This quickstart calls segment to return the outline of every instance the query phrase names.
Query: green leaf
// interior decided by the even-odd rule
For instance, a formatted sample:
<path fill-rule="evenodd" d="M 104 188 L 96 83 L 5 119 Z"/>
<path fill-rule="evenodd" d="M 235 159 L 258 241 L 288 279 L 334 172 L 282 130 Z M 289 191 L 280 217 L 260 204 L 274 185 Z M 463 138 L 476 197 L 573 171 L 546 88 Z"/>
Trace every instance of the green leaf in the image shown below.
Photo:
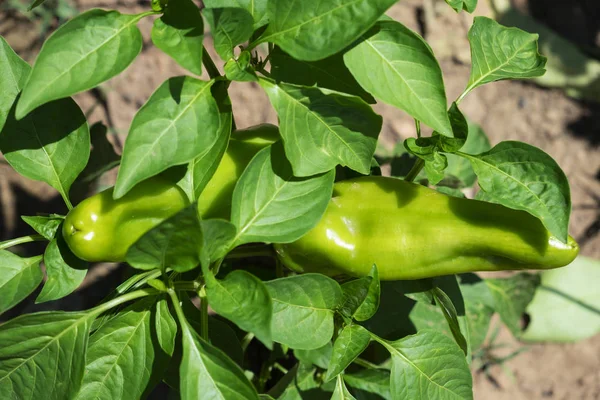
<path fill-rule="evenodd" d="M 330 363 L 324 378 L 326 382 L 332 379 L 340 374 L 366 349 L 370 342 L 371 338 L 369 331 L 359 325 L 346 325 L 338 336 L 334 343 L 332 355 Z"/>
<path fill-rule="evenodd" d="M 342 302 L 342 292 L 339 284 L 330 278 L 320 274 L 305 274 L 266 282 L 272 298 L 273 308 L 272 331 L 272 337 L 275 342 L 281 343 L 292 348 L 308 350 L 322 347 L 332 339 L 334 324 L 333 318 L 335 308 Z"/>
<path fill-rule="evenodd" d="M 207 8 L 238 7 L 243 9 L 252 15 L 254 23 L 254 29 L 256 29 L 267 24 L 268 23 L 267 8 L 268 0 L 204 0 L 204 3 Z"/>
<path fill-rule="evenodd" d="M 457 12 L 464 10 L 470 13 L 474 12 L 477 5 L 477 0 L 445 0 L 448 5 L 449 5 Z"/>
<path fill-rule="evenodd" d="M 235 270 L 227 275 L 224 280 L 217 280 L 213 276 L 204 274 L 207 283 L 206 292 L 210 306 L 216 313 L 232 321 L 242 330 L 253 333 L 267 348 L 272 349 L 271 329 L 272 313 L 272 304 L 270 295 L 268 290 L 261 280 L 248 272 L 241 270 Z"/>
<path fill-rule="evenodd" d="M 298 349 L 294 350 L 294 356 L 300 361 L 304 363 L 308 363 L 319 367 L 320 368 L 327 369 L 330 361 L 333 349 L 333 346 L 331 342 L 326 343 L 328 344 L 316 349 L 306 350 L 302 350 Z"/>
<path fill-rule="evenodd" d="M 21 216 L 22 220 L 25 222 L 46 239 L 50 241 L 54 238 L 58 229 L 60 225 L 64 219 L 64 217 L 56 215 L 52 215 L 48 216 Z"/>
<path fill-rule="evenodd" d="M 432 161 L 425 161 L 425 171 L 428 179 L 431 184 L 435 185 L 439 183 L 444 177 L 444 171 L 447 166 L 447 160 L 446 156 L 436 151 L 433 154 Z"/>
<path fill-rule="evenodd" d="M 483 344 L 487 336 L 492 316 L 494 313 L 494 303 L 492 295 L 485 281 L 481 279 L 475 274 L 462 274 L 460 277 L 460 290 L 464 300 L 466 321 L 468 328 L 469 337 L 468 338 L 470 347 L 472 352 L 477 351 Z"/>
<path fill-rule="evenodd" d="M 208 220 L 202 220 L 201 225 L 203 237 L 202 253 L 201 251 L 202 262 L 209 263 L 222 258 L 231 250 L 233 242 L 237 232 L 235 226 L 228 221 L 219 219 L 210 219 Z"/>
<path fill-rule="evenodd" d="M 107 128 L 99 121 L 90 127 L 91 144 L 92 148 L 89 159 L 86 166 L 77 178 L 77 182 L 85 183 L 89 183 L 97 179 L 105 173 L 120 164 L 120 156 L 116 154 L 112 144 L 107 139 Z"/>
<path fill-rule="evenodd" d="M 469 160 L 478 178 L 479 185 L 486 195 L 486 201 L 497 203 L 513 209 L 525 211 L 540 219 L 546 228 L 562 242 L 567 244 L 569 219 L 571 208 L 571 203 L 569 183 L 563 171 L 553 158 L 536 147 L 521 142 L 511 141 L 506 141 L 500 143 L 487 152 L 475 156 L 459 153 Z"/>
<path fill-rule="evenodd" d="M 187 166 L 187 171 L 183 179 L 178 183 L 184 190 L 192 201 L 198 201 L 203 191 L 210 181 L 218 167 L 229 143 L 233 119 L 231 111 L 231 105 L 228 98 L 224 82 L 217 82 L 213 87 L 213 94 L 217 94 L 217 101 L 223 111 L 220 116 L 221 120 L 221 124 L 215 141 L 208 151 L 189 162 Z"/>
<path fill-rule="evenodd" d="M 218 399 L 245 400 L 258 399 L 258 395 L 252 384 L 248 380 L 241 368 L 237 365 L 220 350 L 208 343 L 196 334 L 186 322 L 180 320 L 182 328 L 183 355 L 180 366 L 180 392 L 182 400 L 189 400 Z"/>
<path fill-rule="evenodd" d="M 335 389 L 331 398 L 331 400 L 357 400 L 350 393 L 346 387 L 343 379 L 341 375 L 337 378 Z"/>
<path fill-rule="evenodd" d="M 374 28 L 364 35 L 359 43 L 344 55 L 346 65 L 360 84 L 364 88 L 376 98 L 403 110 L 416 119 L 425 123 L 443 135 L 452 136 L 452 129 L 447 112 L 447 103 L 441 69 L 429 45 L 417 34 L 396 21 L 378 21 Z"/>
<path fill-rule="evenodd" d="M 1 132 L 16 99 L 19 93 L 25 84 L 31 69 L 29 65 L 17 55 L 4 38 L 0 36 L 0 87 L 2 87 L 2 96 L 0 96 L 0 132 Z"/>
<path fill-rule="evenodd" d="M 124 71 L 142 50 L 142 36 L 136 24 L 144 15 L 123 15 L 116 11 L 108 11 L 93 9 L 79 15 L 57 29 L 44 43 L 17 106 L 16 116 L 19 120 L 39 106 L 53 100 L 60 99 L 92 88 Z"/>
<path fill-rule="evenodd" d="M 214 48 L 221 58 L 226 61 L 234 57 L 234 49 L 236 45 L 246 42 L 253 33 L 253 17 L 249 12 L 242 8 L 205 8 L 202 13 L 208 21 L 214 41 Z"/>
<path fill-rule="evenodd" d="M 328 171 L 339 165 L 346 166 L 363 174 L 369 174 L 378 136 L 382 125 L 382 118 L 373 112 L 370 106 L 357 97 L 314 87 L 305 87 L 282 83 L 277 84 L 262 78 L 259 82 L 266 92 L 279 117 L 281 133 L 285 147 L 286 155 L 290 161 L 295 176 L 308 176 Z"/>
<path fill-rule="evenodd" d="M 169 357 L 160 351 L 160 347 L 155 343 L 156 337 L 154 330 L 152 311 L 157 299 L 150 297 L 137 302 L 120 312 L 91 336 L 88 347 L 84 377 L 81 388 L 76 399 L 81 400 L 91 399 L 100 400 L 118 400 L 139 399 L 159 381 L 155 375 L 152 381 L 152 372 L 158 370 L 164 371 L 168 365 Z"/>
<path fill-rule="evenodd" d="M 351 319 L 355 313 L 365 300 L 367 297 L 373 278 L 369 276 L 345 282 L 341 287 L 343 292 L 343 301 L 338 310 L 341 314 Z"/>
<path fill-rule="evenodd" d="M 533 299 L 527 307 L 526 311 L 531 320 L 521 339 L 532 341 L 546 341 L 569 342 L 584 340 L 600 332 L 600 293 L 597 288 L 597 284 L 600 280 L 600 261 L 581 256 L 567 267 L 541 272 L 541 284 L 537 289 Z"/>
<path fill-rule="evenodd" d="M 231 219 L 238 231 L 235 241 L 236 245 L 252 242 L 266 242 L 285 243 L 297 240 L 316 225 L 325 211 L 332 194 L 334 177 L 334 171 L 306 178 L 295 178 L 285 155 L 280 141 L 258 152 L 244 171 L 236 185 L 233 195 Z"/>
<path fill-rule="evenodd" d="M 371 318 L 377 311 L 379 307 L 380 299 L 380 282 L 378 272 L 376 265 L 373 266 L 369 274 L 372 280 L 369 286 L 368 292 L 366 297 L 362 303 L 356 311 L 353 317 L 358 321 L 365 321 Z"/>
<path fill-rule="evenodd" d="M 156 338 L 158 344 L 163 352 L 170 357 L 174 352 L 177 333 L 177 324 L 168 307 L 168 302 L 166 298 L 162 298 L 157 301 L 154 311 L 155 314 L 154 319 Z"/>
<path fill-rule="evenodd" d="M 164 270 L 170 268 L 178 272 L 184 272 L 195 268 L 200 265 L 200 253 L 203 242 L 203 237 L 195 203 L 194 203 L 161 223 L 143 235 L 127 251 L 126 260 L 132 267 L 145 270 L 159 269 Z"/>
<path fill-rule="evenodd" d="M 392 400 L 390 389 L 390 371 L 382 369 L 365 369 L 355 373 L 347 374 L 343 374 L 344 381 L 350 386 L 365 392 L 377 394 L 386 400 Z"/>
<path fill-rule="evenodd" d="M 470 187 L 474 185 L 477 178 L 469 160 L 454 154 L 446 154 L 448 161 L 448 165 L 445 171 L 446 176 L 451 176 L 457 178 L 463 183 L 465 187 Z M 468 135 L 465 143 L 459 150 L 463 153 L 473 155 L 482 153 L 489 150 L 491 147 L 489 140 L 487 136 L 480 126 L 468 120 Z"/>
<path fill-rule="evenodd" d="M 257 82 L 258 78 L 251 64 L 251 53 L 247 51 L 243 51 L 240 55 L 237 60 L 232 58 L 228 60 L 224 66 L 224 71 L 227 79 L 234 81 L 247 82 Z"/>
<path fill-rule="evenodd" d="M 72 99 L 68 98 L 51 102 L 40 107 L 23 119 L 16 121 L 13 108 L 0 135 L 0 149 L 11 166 L 20 174 L 31 179 L 45 182 L 54 187 L 66 200 L 71 186 L 79 174 L 86 166 L 90 152 L 90 139 L 88 126 L 85 117 L 77 104 Z"/>
<path fill-rule="evenodd" d="M 468 354 L 468 345 L 464 335 L 461 331 L 457 311 L 451 299 L 443 290 L 438 287 L 433 287 L 432 293 L 436 303 L 443 315 L 450 328 L 453 338 L 466 355 Z"/>
<path fill-rule="evenodd" d="M 508 278 L 485 279 L 485 281 L 492 294 L 494 302 L 494 309 L 500 316 L 503 322 L 509 329 L 515 337 L 519 337 L 522 331 L 520 325 L 522 316 L 528 305 L 532 300 L 541 281 L 540 276 L 536 274 L 523 273 L 519 273 Z"/>
<path fill-rule="evenodd" d="M 93 316 L 87 313 L 73 312 L 41 312 L 39 313 L 23 315 L 9 321 L 0 326 L 0 395 L 1 399 L 36 399 L 59 400 L 74 398 L 78 391 L 83 377 L 89 331 Z"/>
<path fill-rule="evenodd" d="M 36 303 L 41 303 L 62 298 L 70 294 L 77 289 L 84 279 L 87 273 L 88 263 L 74 256 L 61 235 L 59 235 L 50 242 L 45 251 L 44 256 L 44 262 L 46 269 L 47 279 L 41 292 L 36 299 Z"/>
<path fill-rule="evenodd" d="M 317 86 L 321 88 L 329 89 L 361 97 L 366 102 L 372 104 L 376 102 L 374 98 L 359 85 L 344 63 L 343 54 L 339 53 L 322 60 L 310 62 L 298 60 L 286 53 L 277 46 L 270 54 L 271 76 L 277 82 L 284 82 L 304 86 Z"/>
<path fill-rule="evenodd" d="M 169 0 L 168 4 L 163 15 L 154 21 L 154 25 L 151 32 L 152 41 L 155 46 L 171 57 L 180 65 L 196 75 L 202 75 L 203 42 L 204 24 L 198 8 L 191 0 Z"/>
<path fill-rule="evenodd" d="M 8 251 L 0 250 L 0 292 L 2 295 L 0 298 L 0 315 L 14 306 L 23 300 L 37 288 L 43 279 L 43 274 L 40 268 L 40 263 L 43 256 L 37 256 L 29 258 L 22 258 Z"/>
<path fill-rule="evenodd" d="M 452 339 L 441 333 L 425 330 L 393 342 L 389 342 L 385 347 L 390 351 L 392 358 L 392 365 L 390 383 L 392 398 L 397 399 L 418 399 L 422 398 L 449 399 L 472 399 L 472 377 L 466 360 L 462 351 Z"/>
<path fill-rule="evenodd" d="M 508 28 L 501 25 L 492 19 L 484 17 L 475 17 L 473 24 L 468 35 L 471 48 L 472 69 L 467 87 L 461 98 L 473 89 L 486 83 L 506 79 L 516 79 L 537 77 L 545 74 L 546 57 L 541 56 L 538 52 L 538 35 L 528 33 L 517 28 Z"/>
<path fill-rule="evenodd" d="M 269 24 L 266 31 L 260 38 L 260 42 L 273 42 L 295 58 L 300 60 L 313 61 L 325 58 L 342 50 L 349 45 L 363 33 L 371 27 L 375 21 L 397 0 L 356 0 L 350 1 L 328 0 L 288 0 L 286 1 L 269 1 L 268 6 Z"/>
<path fill-rule="evenodd" d="M 168 80 L 161 85 L 138 112 L 134 118 L 124 147 L 123 158 L 115 187 L 114 195 L 115 199 L 120 198 L 138 183 L 165 170 L 170 167 L 187 163 L 193 160 L 206 156 L 215 144 L 223 130 L 227 131 L 225 121 L 222 117 L 220 107 L 210 90 L 215 81 L 206 82 L 189 77 L 176 77 Z M 224 114 L 231 111 L 225 109 Z"/>

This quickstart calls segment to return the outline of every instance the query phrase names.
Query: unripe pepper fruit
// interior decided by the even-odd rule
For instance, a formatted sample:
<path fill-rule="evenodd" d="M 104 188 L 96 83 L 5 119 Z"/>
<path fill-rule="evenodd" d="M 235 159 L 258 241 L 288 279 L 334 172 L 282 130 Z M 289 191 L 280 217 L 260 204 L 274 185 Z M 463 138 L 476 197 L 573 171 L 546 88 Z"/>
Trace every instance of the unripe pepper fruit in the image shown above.
<path fill-rule="evenodd" d="M 578 255 L 579 247 L 570 235 L 566 244 L 551 235 L 539 220 L 526 212 L 510 209 L 501 205 L 449 196 L 423 186 L 393 178 L 369 176 L 336 183 L 331 201 L 323 217 L 315 228 L 294 243 L 274 245 L 280 260 L 289 268 L 298 272 L 318 272 L 330 275 L 343 274 L 354 276 L 368 276 L 373 264 L 377 264 L 380 280 L 416 279 L 476 271 L 485 271 L 556 268 L 569 264 Z"/>
<path fill-rule="evenodd" d="M 70 249 L 77 257 L 90 262 L 110 261 L 117 262 L 124 261 L 127 249 L 145 233 L 188 205 L 189 201 L 184 191 L 171 182 L 160 177 L 153 177 L 138 184 L 119 200 L 113 200 L 113 187 L 84 200 L 68 213 L 63 224 L 62 234 Z M 250 128 L 233 132 L 226 151 L 214 175 L 201 194 L 198 201 L 198 210 L 201 218 L 229 218 L 232 195 L 236 182 L 256 152 L 280 139 L 278 127 L 268 124 L 262 124 Z"/>

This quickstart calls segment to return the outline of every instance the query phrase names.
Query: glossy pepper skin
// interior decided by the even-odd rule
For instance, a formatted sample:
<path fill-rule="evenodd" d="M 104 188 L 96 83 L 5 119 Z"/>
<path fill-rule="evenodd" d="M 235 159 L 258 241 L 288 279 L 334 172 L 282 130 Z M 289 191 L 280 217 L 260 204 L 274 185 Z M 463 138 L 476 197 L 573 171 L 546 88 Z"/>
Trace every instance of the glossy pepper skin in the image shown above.
<path fill-rule="evenodd" d="M 84 200 L 68 213 L 63 224 L 62 232 L 65 240 L 71 250 L 77 257 L 90 262 L 108 261 L 119 262 L 124 260 L 128 248 L 140 238 L 143 234 L 189 205 L 188 197 L 180 188 L 172 183 L 155 176 L 138 184 L 125 195 L 117 200 L 113 200 L 113 187 Z"/>
<path fill-rule="evenodd" d="M 269 124 L 262 124 L 245 129 L 234 131 L 231 136 L 227 149 L 222 158 L 220 163 L 213 176 L 201 194 L 198 200 L 198 208 L 199 214 L 203 219 L 216 218 L 229 219 L 231 210 L 232 195 L 236 184 L 241 175 L 250 161 L 257 152 L 280 139 L 279 131 L 276 126 Z"/>
<path fill-rule="evenodd" d="M 289 268 L 298 272 L 319 272 L 331 275 L 343 274 L 354 276 L 367 276 L 373 264 L 377 264 L 380 280 L 407 280 L 478 271 L 533 269 L 549 269 L 567 265 L 577 256 L 579 249 L 577 243 L 570 236 L 566 245 L 550 234 L 538 219 L 523 211 L 513 210 L 500 205 L 448 196 L 423 186 L 392 178 L 371 176 L 339 182 L 334 186 L 334 193 L 324 217 L 314 229 L 294 243 L 275 245 L 279 259 Z"/>

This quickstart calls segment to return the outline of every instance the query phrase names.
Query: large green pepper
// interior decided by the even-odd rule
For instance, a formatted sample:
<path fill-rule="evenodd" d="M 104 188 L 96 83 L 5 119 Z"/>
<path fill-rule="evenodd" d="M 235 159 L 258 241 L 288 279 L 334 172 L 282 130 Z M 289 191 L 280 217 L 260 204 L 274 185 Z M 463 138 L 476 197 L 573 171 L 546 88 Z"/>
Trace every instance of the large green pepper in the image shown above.
<path fill-rule="evenodd" d="M 84 200 L 68 213 L 63 225 L 63 235 L 69 247 L 77 257 L 91 262 L 104 261 L 124 262 L 127 249 L 145 233 L 189 204 L 188 198 L 180 188 L 172 183 L 156 176 L 139 184 L 121 198 L 113 201 L 113 188 L 109 189 Z M 276 126 L 264 124 L 233 133 L 221 162 L 198 200 L 198 208 L 201 218 L 229 218 L 232 194 L 236 183 L 248 163 L 258 151 L 279 139 L 279 133 Z"/>
<path fill-rule="evenodd" d="M 307 234 L 293 243 L 276 245 L 276 251 L 284 265 L 298 272 L 319 272 L 331 275 L 344 274 L 355 276 L 367 276 L 373 264 L 377 264 L 380 280 L 416 279 L 475 271 L 483 271 L 556 268 L 567 265 L 577 256 L 579 247 L 570 236 L 566 245 L 549 233 L 539 220 L 526 212 L 513 210 L 500 205 L 448 196 L 423 186 L 392 178 L 380 177 L 362 177 L 336 183 L 333 196 L 327 210 L 319 224 Z"/>

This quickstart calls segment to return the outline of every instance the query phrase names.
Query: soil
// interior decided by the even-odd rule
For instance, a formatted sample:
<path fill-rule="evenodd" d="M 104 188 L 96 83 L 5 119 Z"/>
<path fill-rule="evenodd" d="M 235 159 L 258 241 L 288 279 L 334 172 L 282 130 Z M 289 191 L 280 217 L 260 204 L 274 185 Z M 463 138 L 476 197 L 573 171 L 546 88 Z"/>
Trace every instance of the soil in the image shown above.
<path fill-rule="evenodd" d="M 559 90 L 546 89 L 529 82 L 504 81 L 486 85 L 472 92 L 461 104 L 461 108 L 468 117 L 482 126 L 493 144 L 506 140 L 519 140 L 538 146 L 552 156 L 564 170 L 570 182 L 573 207 L 569 232 L 580 242 L 582 255 L 600 258 L 600 104 L 588 103 L 569 98 Z M 552 399 L 585 400 L 600 399 L 600 334 L 593 338 L 574 344 L 528 344 L 528 350 L 504 363 L 474 372 L 475 398 L 489 400 Z M 110 138 L 118 149 L 123 143 L 131 121 L 137 110 L 166 78 L 187 73 L 150 43 L 152 20 L 146 17 L 139 24 L 145 39 L 143 52 L 127 70 L 92 93 L 79 94 L 75 99 L 89 116 L 89 122 L 102 121 L 116 134 Z M 425 0 L 405 0 L 392 8 L 388 14 L 425 36 L 441 63 L 449 100 L 460 94 L 468 79 L 470 58 L 467 33 L 472 17 L 466 13 L 456 14 L 443 1 Z M 64 210 L 61 199 L 47 185 L 22 179 L 5 164 L 0 162 L 0 240 L 30 233 L 18 216 Z M 594 0 L 564 1 L 518 0 L 516 5 L 596 55 L 600 54 L 600 5 Z M 276 115 L 258 85 L 233 83 L 230 91 L 237 126 L 241 128 L 264 122 L 276 123 Z M 11 12 L 3 11 L 0 2 L 0 32 L 20 55 L 31 63 L 40 46 L 40 23 Z M 95 266 L 81 290 L 66 301 L 58 301 L 44 307 L 67 309 L 91 306 L 102 298 L 103 293 L 93 290 L 91 284 L 102 276 L 111 288 L 125 272 L 113 264 Z M 414 135 L 414 122 L 405 113 L 385 104 L 377 104 L 374 109 L 385 118 L 381 139 L 390 149 L 396 142 Z M 121 0 L 76 0 L 72 5 L 81 11 L 94 7 L 113 8 L 128 14 L 148 9 L 144 1 Z M 508 346 L 499 356 L 524 346 L 502 328 L 498 341 Z M 9 316 L 41 309 L 31 301 L 16 309 Z M 492 16 L 492 12 L 486 0 L 480 0 L 475 14 Z M 115 173 L 106 175 L 101 185 L 110 185 Z M 28 250 L 43 251 L 35 245 Z"/>

